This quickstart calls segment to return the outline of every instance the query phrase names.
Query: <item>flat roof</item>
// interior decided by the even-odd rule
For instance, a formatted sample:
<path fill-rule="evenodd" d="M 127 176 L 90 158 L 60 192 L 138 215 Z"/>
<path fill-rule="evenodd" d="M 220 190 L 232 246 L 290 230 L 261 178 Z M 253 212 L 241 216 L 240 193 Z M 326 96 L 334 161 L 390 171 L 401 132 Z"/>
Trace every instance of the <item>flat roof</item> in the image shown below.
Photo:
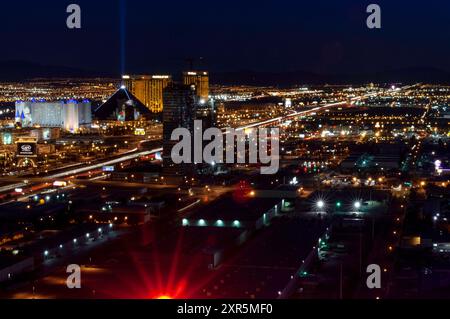
<path fill-rule="evenodd" d="M 190 220 L 194 219 L 195 220 L 203 219 L 208 220 L 215 220 L 232 221 L 236 220 L 243 221 L 251 221 L 259 219 L 262 215 L 272 208 L 274 208 L 280 201 L 279 199 L 265 198 L 252 198 L 248 197 L 242 198 L 237 196 L 233 196 L 233 194 L 226 194 L 210 204 L 201 208 L 189 217 Z"/>
<path fill-rule="evenodd" d="M 5 269 L 3 268 L 9 267 L 15 264 L 23 261 L 31 257 L 27 256 L 15 256 L 10 253 L 6 254 L 1 254 L 0 257 L 0 270 Z"/>
<path fill-rule="evenodd" d="M 81 224 L 62 230 L 47 230 L 37 233 L 35 233 L 30 237 L 23 238 L 16 241 L 9 242 L 5 246 L 12 248 L 17 248 L 23 250 L 26 255 L 32 256 L 34 253 L 56 248 L 60 245 L 70 243 L 75 238 L 84 237 L 88 233 L 94 234 L 99 227 L 104 230 L 108 227 L 103 224 Z"/>
<path fill-rule="evenodd" d="M 179 227 L 175 235 L 164 241 L 161 251 L 167 251 L 172 253 L 174 251 L 180 251 L 184 254 L 192 254 L 207 251 L 217 251 L 234 245 L 236 239 L 245 231 L 244 229 L 232 228 L 204 227 Z"/>
<path fill-rule="evenodd" d="M 55 202 L 47 203 L 43 205 L 35 205 L 35 203 L 30 204 L 22 202 L 15 202 L 2 206 L 0 216 L 0 221 L 4 222 L 7 221 L 31 221 L 40 217 L 45 216 L 51 215 L 63 210 L 67 207 L 67 203 L 61 202 Z M 32 205 L 30 209 L 27 208 L 28 205 Z"/>

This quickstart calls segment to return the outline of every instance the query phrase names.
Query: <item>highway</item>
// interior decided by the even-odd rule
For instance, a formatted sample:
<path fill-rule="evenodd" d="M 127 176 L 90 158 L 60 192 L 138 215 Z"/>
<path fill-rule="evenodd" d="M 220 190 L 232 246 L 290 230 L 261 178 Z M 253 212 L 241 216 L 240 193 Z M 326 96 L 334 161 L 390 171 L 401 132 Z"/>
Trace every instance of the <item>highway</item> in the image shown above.
<path fill-rule="evenodd" d="M 148 155 L 154 154 L 158 152 L 162 152 L 162 147 L 147 151 L 135 152 L 135 150 L 121 157 L 91 165 L 79 168 L 66 170 L 60 173 L 47 176 L 45 178 L 50 180 L 67 177 L 87 172 L 93 170 L 101 168 L 104 166 L 109 166 Z M 339 102 L 329 103 L 306 110 L 294 112 L 285 116 L 257 122 L 237 128 L 236 130 L 239 131 L 280 122 L 293 117 L 304 116 L 319 112 L 324 111 L 330 108 L 347 104 L 347 101 L 343 101 Z M 0 187 L 0 193 L 14 190 L 18 188 L 22 188 L 30 185 L 23 182 L 11 184 Z M 353 102 L 366 99 L 377 95 L 380 93 L 372 93 L 350 99 Z M 413 86 L 406 86 L 400 89 L 405 90 L 413 87 Z M 228 133 L 228 130 L 223 133 Z"/>
<path fill-rule="evenodd" d="M 283 121 L 293 117 L 304 116 L 326 110 L 330 108 L 347 104 L 347 101 L 341 101 L 343 102 L 338 102 L 326 104 L 303 111 L 298 111 L 291 114 L 285 116 L 254 123 L 244 126 L 238 128 L 235 130 L 240 131 L 261 126 Z M 352 102 L 362 100 L 377 95 L 377 92 L 372 94 L 368 94 L 360 97 L 355 97 L 351 99 Z"/>
<path fill-rule="evenodd" d="M 48 176 L 48 178 L 53 179 L 57 178 L 66 177 L 79 174 L 89 171 L 101 168 L 104 166 L 109 166 L 117 164 L 126 161 L 135 159 L 143 156 L 147 156 L 162 151 L 162 147 L 148 151 L 144 151 L 127 155 L 116 159 L 84 167 L 67 171 L 61 173 Z"/>
<path fill-rule="evenodd" d="M 92 165 L 86 166 L 79 168 L 66 170 L 63 172 L 51 175 L 44 177 L 45 179 L 49 180 L 67 177 L 79 174 L 101 168 L 104 166 L 109 166 L 113 165 L 130 160 L 133 160 L 140 157 L 149 155 L 157 153 L 162 151 L 162 147 L 148 151 L 143 151 L 125 155 L 121 157 L 115 159 L 102 162 Z M 13 190 L 19 188 L 30 186 L 30 184 L 23 182 L 19 183 L 11 184 L 0 187 L 0 192 L 5 192 Z"/>

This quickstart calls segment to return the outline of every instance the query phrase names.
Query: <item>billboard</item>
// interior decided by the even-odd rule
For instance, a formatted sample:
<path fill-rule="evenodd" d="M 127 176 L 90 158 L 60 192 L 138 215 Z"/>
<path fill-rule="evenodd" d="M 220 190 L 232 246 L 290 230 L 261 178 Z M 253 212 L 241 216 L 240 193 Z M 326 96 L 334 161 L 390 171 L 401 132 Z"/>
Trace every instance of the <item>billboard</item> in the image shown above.
<path fill-rule="evenodd" d="M 5 145 L 9 145 L 13 144 L 13 137 L 11 133 L 7 132 L 2 134 L 2 143 Z"/>
<path fill-rule="evenodd" d="M 17 145 L 17 157 L 36 157 L 37 155 L 37 144 L 34 142 L 18 142 Z"/>
<path fill-rule="evenodd" d="M 134 132 L 134 135 L 139 136 L 145 136 L 146 132 L 145 129 L 141 128 L 136 128 Z"/>

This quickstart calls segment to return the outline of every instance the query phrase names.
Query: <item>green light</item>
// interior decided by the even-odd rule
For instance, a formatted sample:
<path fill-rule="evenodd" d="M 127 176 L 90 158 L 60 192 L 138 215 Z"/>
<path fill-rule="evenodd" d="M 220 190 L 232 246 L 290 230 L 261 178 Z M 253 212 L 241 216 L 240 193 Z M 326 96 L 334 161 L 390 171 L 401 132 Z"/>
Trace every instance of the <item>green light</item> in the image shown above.
<path fill-rule="evenodd" d="M 237 220 L 233 222 L 233 225 L 236 227 L 240 227 L 240 222 Z"/>
<path fill-rule="evenodd" d="M 336 207 L 340 208 L 342 205 L 342 203 L 341 202 L 337 202 L 336 205 Z"/>
<path fill-rule="evenodd" d="M 182 224 L 184 226 L 188 226 L 189 225 L 189 221 L 187 219 L 183 219 Z"/>
<path fill-rule="evenodd" d="M 222 220 L 218 220 L 216 224 L 218 225 L 216 226 L 223 227 L 224 226 L 224 222 Z"/>
<path fill-rule="evenodd" d="M 202 227 L 206 226 L 206 224 L 205 220 L 202 219 L 198 221 L 198 225 Z"/>

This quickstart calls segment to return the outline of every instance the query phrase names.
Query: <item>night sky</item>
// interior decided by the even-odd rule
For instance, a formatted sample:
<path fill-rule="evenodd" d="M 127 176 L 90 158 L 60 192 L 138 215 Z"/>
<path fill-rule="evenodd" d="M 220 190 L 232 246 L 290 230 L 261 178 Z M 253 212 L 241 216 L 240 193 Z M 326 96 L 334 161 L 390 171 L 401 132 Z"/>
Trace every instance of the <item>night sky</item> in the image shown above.
<path fill-rule="evenodd" d="M 409 1 L 405 0 L 371 1 L 345 0 L 225 0 L 70 0 L 23 0 L 9 1 L 3 0 L 0 12 L 0 60 L 22 60 L 51 65 L 67 66 L 103 72 L 120 73 L 123 67 L 129 73 L 162 72 L 174 72 L 186 66 L 185 59 L 191 57 L 205 57 L 201 67 L 214 71 L 254 70 L 259 71 L 288 71 L 303 70 L 325 73 L 347 73 L 370 72 L 392 68 L 425 67 L 434 67 L 450 71 L 450 0 Z M 66 26 L 66 6 L 71 3 L 78 3 L 82 9 L 82 30 L 69 30 Z M 371 30 L 366 27 L 366 6 L 371 3 L 378 3 L 382 9 L 382 30 Z M 121 50 L 122 38 L 126 46 Z"/>

